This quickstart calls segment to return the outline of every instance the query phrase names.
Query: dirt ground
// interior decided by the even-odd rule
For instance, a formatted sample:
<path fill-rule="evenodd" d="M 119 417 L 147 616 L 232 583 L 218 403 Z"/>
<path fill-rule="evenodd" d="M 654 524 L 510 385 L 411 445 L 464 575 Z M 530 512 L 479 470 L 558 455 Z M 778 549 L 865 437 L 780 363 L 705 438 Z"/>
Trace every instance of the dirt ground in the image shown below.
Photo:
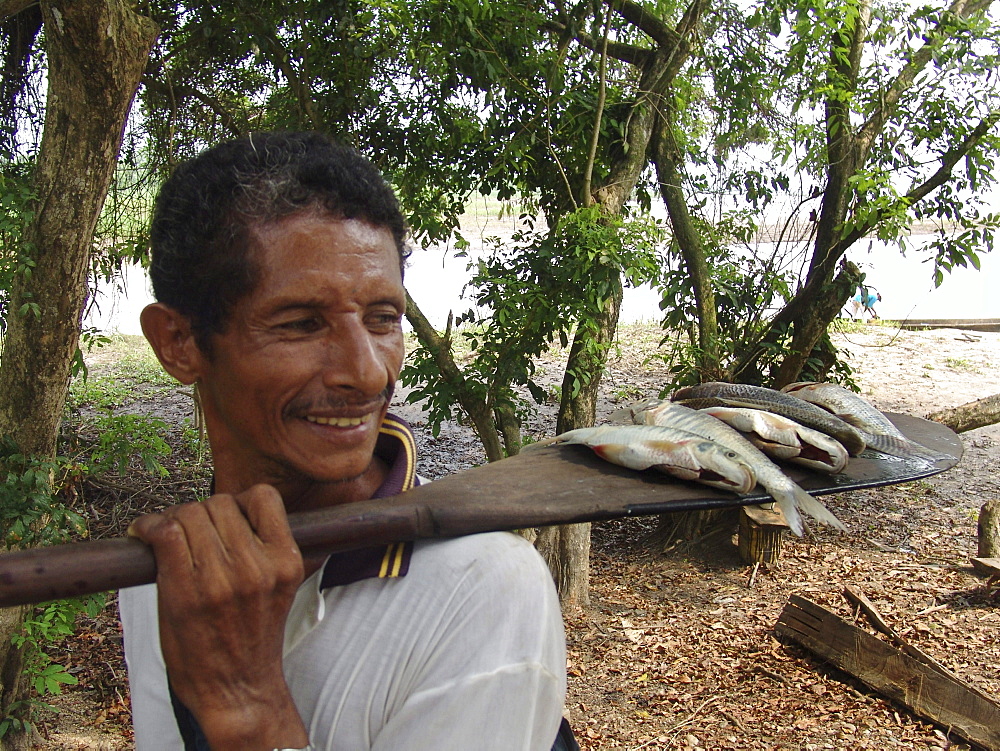
<path fill-rule="evenodd" d="M 1000 495 L 1000 426 L 963 433 L 964 457 L 954 469 L 928 479 L 885 488 L 824 496 L 824 501 L 847 526 L 847 533 L 812 527 L 803 538 L 789 537 L 779 564 L 753 567 L 741 562 L 727 534 L 694 545 L 672 540 L 653 517 L 595 524 L 593 531 L 590 606 L 565 613 L 568 649 L 569 692 L 565 709 L 584 749 L 942 749 L 968 746 L 775 634 L 775 621 L 792 594 L 801 595 L 850 618 L 853 611 L 841 593 L 847 584 L 865 593 L 904 638 L 980 689 L 1000 698 L 1000 601 L 968 564 L 977 551 L 977 517 L 982 504 Z M 863 394 L 882 410 L 918 416 L 1000 392 L 1000 334 L 943 330 L 908 332 L 871 324 L 835 335 L 836 344 L 850 353 Z M 40 747 L 58 749 L 132 749 L 120 635 L 112 605 L 98 620 L 82 622 L 80 633 L 53 651 L 81 680 L 52 702 L 60 713 L 42 715 Z M 656 395 L 666 379 L 666 366 L 654 358 L 658 336 L 654 326 L 623 326 L 620 348 L 605 379 L 599 421 L 628 401 Z M 434 478 L 483 462 L 481 450 L 468 427 L 448 422 L 438 437 L 430 437 L 416 408 L 399 409 L 417 428 L 422 473 Z M 548 404 L 528 426 L 528 433 L 552 434 L 554 406 Z M 156 492 L 128 499 L 127 512 L 95 509 L 95 513 L 120 517 L 149 506 Z M 539 362 L 553 384 L 559 372 L 558 360 Z"/>

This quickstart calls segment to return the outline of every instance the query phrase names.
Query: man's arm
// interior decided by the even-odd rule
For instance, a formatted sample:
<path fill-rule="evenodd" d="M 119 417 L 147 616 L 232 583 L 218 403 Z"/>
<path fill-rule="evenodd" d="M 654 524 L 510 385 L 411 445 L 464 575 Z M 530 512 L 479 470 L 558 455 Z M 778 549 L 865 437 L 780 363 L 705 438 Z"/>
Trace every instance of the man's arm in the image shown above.
<path fill-rule="evenodd" d="M 282 673 L 282 648 L 285 620 L 297 587 L 303 579 L 302 558 L 289 530 L 281 497 L 272 487 L 260 485 L 236 496 L 217 495 L 203 502 L 174 507 L 161 514 L 142 517 L 133 523 L 129 533 L 149 544 L 156 555 L 160 638 L 172 689 L 197 720 L 214 751 L 305 747 L 309 737 L 291 697 Z"/>

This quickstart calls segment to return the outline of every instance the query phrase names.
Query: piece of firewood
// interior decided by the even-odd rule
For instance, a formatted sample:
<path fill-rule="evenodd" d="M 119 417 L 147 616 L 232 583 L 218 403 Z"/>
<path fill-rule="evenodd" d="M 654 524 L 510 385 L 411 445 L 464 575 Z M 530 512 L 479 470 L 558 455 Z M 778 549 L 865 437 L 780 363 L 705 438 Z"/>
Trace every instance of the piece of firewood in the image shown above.
<path fill-rule="evenodd" d="M 843 593 L 846 599 L 858 607 L 875 629 L 889 637 L 898 647 L 911 657 L 926 665 L 937 672 L 948 677 L 961 682 L 960 678 L 918 648 L 910 644 L 889 625 L 878 611 L 875 606 L 864 594 L 850 586 L 846 586 Z M 973 687 L 969 688 L 979 691 Z"/>
<path fill-rule="evenodd" d="M 940 410 L 926 415 L 927 419 L 948 426 L 957 433 L 964 432 L 1000 422 L 1000 394 L 996 394 L 952 408 Z"/>
<path fill-rule="evenodd" d="M 845 621 L 834 613 L 802 597 L 792 595 L 776 623 L 776 631 L 860 680 L 874 690 L 912 710 L 916 714 L 941 726 L 950 732 L 991 751 L 1000 751 L 1000 703 L 965 683 L 940 666 L 936 668 L 905 653 L 867 632 Z"/>
<path fill-rule="evenodd" d="M 981 508 L 978 520 L 978 558 L 1000 558 L 1000 499 L 992 499 L 984 504 Z"/>
<path fill-rule="evenodd" d="M 1000 577 L 1000 558 L 994 557 L 978 557 L 971 559 L 972 566 L 979 573 L 992 577 Z"/>

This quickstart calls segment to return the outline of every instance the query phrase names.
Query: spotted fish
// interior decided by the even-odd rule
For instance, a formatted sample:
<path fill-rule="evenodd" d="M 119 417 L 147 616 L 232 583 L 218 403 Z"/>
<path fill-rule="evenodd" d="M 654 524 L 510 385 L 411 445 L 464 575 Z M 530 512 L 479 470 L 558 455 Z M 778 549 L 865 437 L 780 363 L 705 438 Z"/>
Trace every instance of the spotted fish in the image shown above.
<path fill-rule="evenodd" d="M 693 407 L 724 406 L 761 409 L 776 413 L 835 438 L 855 457 L 867 447 L 864 438 L 856 428 L 824 409 L 803 400 L 776 390 L 757 386 L 719 382 L 711 382 L 679 389 L 671 396 L 671 400 Z"/>
<path fill-rule="evenodd" d="M 909 439 L 881 412 L 857 394 L 837 384 L 817 382 L 797 382 L 785 386 L 782 391 L 802 400 L 820 407 L 857 428 L 868 446 L 882 453 L 900 457 L 933 460 L 941 455 Z"/>

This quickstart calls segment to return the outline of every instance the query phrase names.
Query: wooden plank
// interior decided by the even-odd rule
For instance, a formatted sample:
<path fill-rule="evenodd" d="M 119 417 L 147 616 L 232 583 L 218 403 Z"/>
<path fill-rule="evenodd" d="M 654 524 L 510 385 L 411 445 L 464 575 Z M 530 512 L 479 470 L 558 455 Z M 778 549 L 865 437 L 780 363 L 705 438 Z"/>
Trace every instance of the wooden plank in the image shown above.
<path fill-rule="evenodd" d="M 941 726 L 950 732 L 991 751 L 1000 751 L 1000 704 L 980 691 L 972 688 L 953 675 L 944 673 L 902 652 L 878 638 L 842 619 L 834 613 L 802 597 L 793 594 L 779 617 L 776 631 L 860 680 L 875 691 L 907 707 L 916 714 Z"/>

